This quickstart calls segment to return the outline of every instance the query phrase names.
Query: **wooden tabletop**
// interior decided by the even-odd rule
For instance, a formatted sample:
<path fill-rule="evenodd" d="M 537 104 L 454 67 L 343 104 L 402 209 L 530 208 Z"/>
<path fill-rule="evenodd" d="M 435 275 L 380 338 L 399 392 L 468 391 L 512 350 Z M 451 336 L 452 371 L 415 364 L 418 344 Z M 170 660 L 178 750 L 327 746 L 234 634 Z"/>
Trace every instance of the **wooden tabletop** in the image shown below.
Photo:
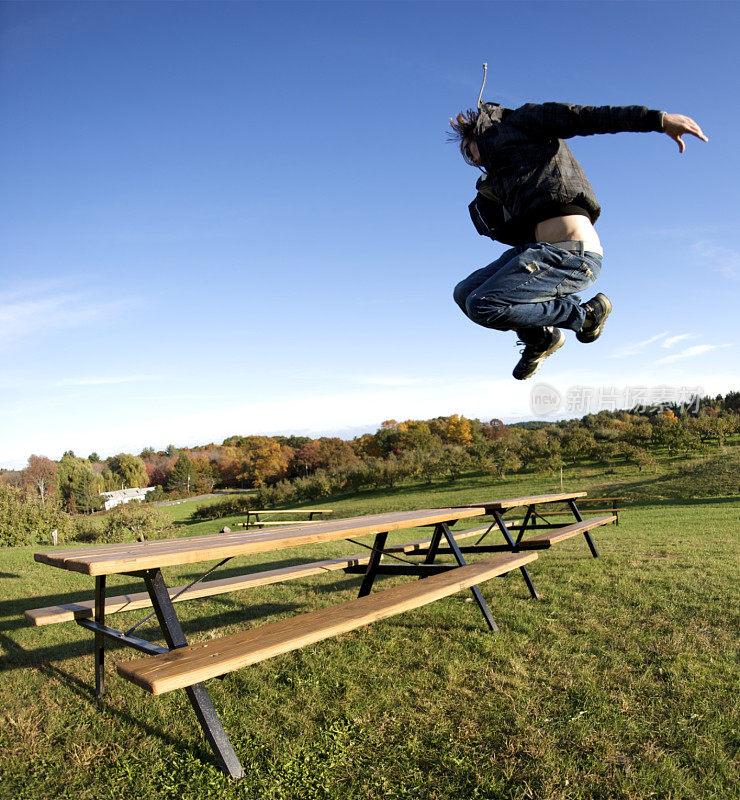
<path fill-rule="evenodd" d="M 540 503 L 551 503 L 584 497 L 588 494 L 585 490 L 578 492 L 551 494 L 535 496 L 526 496 L 501 500 L 485 502 L 463 506 L 460 508 L 484 508 L 487 512 L 494 509 L 501 510 L 522 506 L 527 506 Z"/>
<path fill-rule="evenodd" d="M 360 517 L 308 523 L 280 529 L 264 529 L 259 532 L 237 532 L 143 542 L 103 545 L 83 548 L 59 549 L 36 553 L 34 559 L 39 562 L 90 575 L 112 574 L 200 562 L 254 553 L 266 552 L 300 546 L 417 527 L 483 515 L 487 512 L 480 505 L 467 508 L 447 508 L 385 513 Z"/>

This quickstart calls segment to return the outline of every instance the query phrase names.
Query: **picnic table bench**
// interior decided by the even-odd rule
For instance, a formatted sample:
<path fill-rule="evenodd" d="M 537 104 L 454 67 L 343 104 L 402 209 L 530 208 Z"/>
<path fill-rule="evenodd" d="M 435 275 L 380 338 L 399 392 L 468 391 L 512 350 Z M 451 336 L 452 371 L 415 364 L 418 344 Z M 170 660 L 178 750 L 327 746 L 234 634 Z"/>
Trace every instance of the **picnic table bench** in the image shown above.
<path fill-rule="evenodd" d="M 581 512 L 596 513 L 605 513 L 613 514 L 615 518 L 612 524 L 619 525 L 619 513 L 627 509 L 620 503 L 626 499 L 623 497 L 590 497 L 581 499 L 579 504 Z M 537 511 L 536 516 L 541 517 L 545 522 L 547 517 L 551 516 L 566 515 L 572 512 L 568 509 L 547 509 Z"/>
<path fill-rule="evenodd" d="M 203 681 L 343 633 L 469 589 L 491 631 L 498 629 L 477 584 L 519 569 L 533 597 L 539 597 L 527 568 L 541 549 L 582 532 L 595 556 L 599 556 L 587 531 L 611 521 L 611 516 L 583 521 L 574 502 L 586 492 L 507 499 L 449 508 L 386 513 L 339 520 L 305 522 L 282 528 L 48 551 L 34 554 L 38 562 L 96 577 L 94 600 L 29 610 L 25 616 L 36 625 L 72 619 L 94 633 L 96 696 L 104 693 L 104 650 L 107 637 L 145 653 L 146 657 L 117 664 L 118 674 L 155 695 L 184 687 L 221 770 L 239 779 L 245 774 L 211 701 Z M 363 575 L 357 599 L 189 646 L 172 603 L 336 569 Z M 341 540 L 355 542 L 356 537 L 371 536 L 375 539 L 365 554 L 320 561 L 219 580 L 201 580 L 234 557 Z M 106 625 L 106 614 L 152 606 L 167 647 L 141 639 L 133 634 L 145 619 L 124 632 Z M 167 588 L 162 572 L 163 568 L 215 560 L 219 562 L 186 587 Z M 572 524 L 537 524 L 533 513 L 537 505 L 566 501 L 577 520 Z M 143 579 L 147 592 L 106 598 L 106 576 L 117 574 Z M 431 526 L 431 537 L 403 544 L 386 545 L 389 532 Z M 376 576 L 383 574 L 413 576 L 424 579 L 371 593 Z M 453 533 L 449 527 L 459 520 L 479 518 L 487 514 L 494 517 L 489 524 Z M 523 522 L 503 519 L 503 514 L 519 506 L 528 508 Z M 504 545 L 482 543 L 497 528 L 504 536 Z M 467 565 L 463 553 L 492 554 L 482 560 Z M 441 554 L 453 554 L 455 563 L 435 563 Z M 540 527 L 548 529 L 523 540 L 523 533 Z M 423 556 L 423 561 L 410 561 L 408 555 Z M 474 544 L 463 543 L 472 537 L 478 537 Z M 395 563 L 381 563 L 385 555 Z M 520 530 L 515 541 L 510 531 Z"/>

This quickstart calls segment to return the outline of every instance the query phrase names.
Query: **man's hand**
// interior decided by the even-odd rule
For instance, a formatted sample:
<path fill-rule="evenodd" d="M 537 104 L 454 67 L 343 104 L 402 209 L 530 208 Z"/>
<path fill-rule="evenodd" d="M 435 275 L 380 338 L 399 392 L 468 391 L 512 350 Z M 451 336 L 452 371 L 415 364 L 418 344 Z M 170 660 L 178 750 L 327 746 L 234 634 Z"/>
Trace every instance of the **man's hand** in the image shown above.
<path fill-rule="evenodd" d="M 691 134 L 704 141 L 707 142 L 708 140 L 697 123 L 689 117 L 677 114 L 673 114 L 665 113 L 663 117 L 663 131 L 674 140 L 678 144 L 680 153 L 685 152 L 685 144 L 681 138 L 683 134 Z"/>

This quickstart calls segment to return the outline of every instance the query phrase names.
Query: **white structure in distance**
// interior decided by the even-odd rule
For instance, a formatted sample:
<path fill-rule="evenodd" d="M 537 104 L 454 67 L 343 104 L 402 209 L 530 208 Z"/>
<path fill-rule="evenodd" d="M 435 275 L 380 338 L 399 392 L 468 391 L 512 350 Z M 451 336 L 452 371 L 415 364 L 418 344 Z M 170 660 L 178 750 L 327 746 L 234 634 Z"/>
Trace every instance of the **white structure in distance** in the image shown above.
<path fill-rule="evenodd" d="M 141 502 L 145 500 L 147 493 L 154 491 L 155 487 L 148 487 L 146 488 L 129 488 L 106 492 L 101 492 L 100 496 L 106 498 L 104 504 L 104 509 L 108 510 L 118 505 L 127 503 L 133 500 Z"/>

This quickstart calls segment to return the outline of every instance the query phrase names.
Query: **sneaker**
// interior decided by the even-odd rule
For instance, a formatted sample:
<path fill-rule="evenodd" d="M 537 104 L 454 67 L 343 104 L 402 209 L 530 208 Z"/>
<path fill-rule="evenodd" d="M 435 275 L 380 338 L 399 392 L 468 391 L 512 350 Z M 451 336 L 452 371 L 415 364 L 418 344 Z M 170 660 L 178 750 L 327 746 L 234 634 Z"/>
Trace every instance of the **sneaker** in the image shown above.
<path fill-rule="evenodd" d="M 559 329 L 548 326 L 544 328 L 544 337 L 542 342 L 536 345 L 519 342 L 526 345 L 521 352 L 522 356 L 513 371 L 513 377 L 518 380 L 525 380 L 534 375 L 543 360 L 561 347 L 565 342 L 565 334 Z"/>
<path fill-rule="evenodd" d="M 599 293 L 590 300 L 581 306 L 586 312 L 586 317 L 582 329 L 576 333 L 576 338 L 583 343 L 590 343 L 598 339 L 603 330 L 604 324 L 612 309 L 612 303 L 603 293 Z"/>

